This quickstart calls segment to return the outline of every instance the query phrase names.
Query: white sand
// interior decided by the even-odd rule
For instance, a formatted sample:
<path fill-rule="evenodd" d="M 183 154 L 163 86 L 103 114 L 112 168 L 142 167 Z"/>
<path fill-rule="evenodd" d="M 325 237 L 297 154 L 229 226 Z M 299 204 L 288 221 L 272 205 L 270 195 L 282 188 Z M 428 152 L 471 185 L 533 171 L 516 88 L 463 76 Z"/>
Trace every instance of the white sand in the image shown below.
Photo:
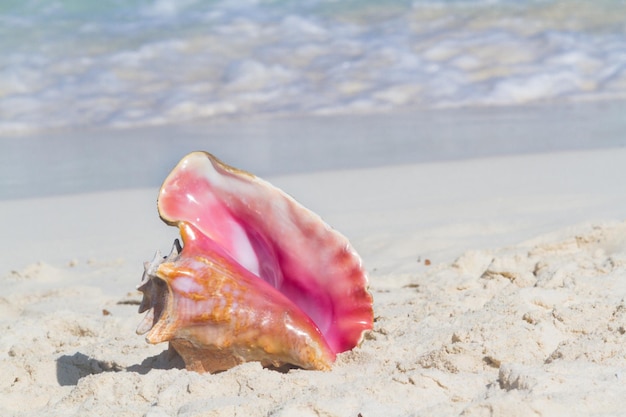
<path fill-rule="evenodd" d="M 375 416 L 436 415 L 576 416 L 621 414 L 626 393 L 626 189 L 626 149 L 608 150 L 532 155 L 269 178 L 351 238 L 369 270 L 376 318 L 375 327 L 356 350 L 340 355 L 331 372 L 293 370 L 284 374 L 249 363 L 216 375 L 190 373 L 167 361 L 166 345 L 151 346 L 133 332 L 140 319 L 136 303 L 141 299 L 135 288 L 143 270 L 142 264 L 157 248 L 167 252 L 177 231 L 159 222 L 155 207 L 156 189 L 1 202 L 3 240 L 0 247 L 3 290 L 0 300 L 0 416 Z"/>

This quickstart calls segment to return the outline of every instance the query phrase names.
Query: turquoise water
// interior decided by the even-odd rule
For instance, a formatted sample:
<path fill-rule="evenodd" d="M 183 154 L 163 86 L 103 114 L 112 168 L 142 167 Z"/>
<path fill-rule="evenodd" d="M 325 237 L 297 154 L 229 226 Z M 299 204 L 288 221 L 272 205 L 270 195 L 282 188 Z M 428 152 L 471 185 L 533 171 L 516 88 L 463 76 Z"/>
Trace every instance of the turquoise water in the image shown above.
<path fill-rule="evenodd" d="M 53 128 L 101 128 L 161 125 L 203 119 L 246 116 L 377 113 L 396 109 L 501 106 L 546 102 L 588 101 L 626 98 L 626 1 L 547 1 L 463 0 L 451 1 L 297 0 L 265 1 L 171 0 L 97 1 L 14 0 L 0 2 L 0 136 Z"/>

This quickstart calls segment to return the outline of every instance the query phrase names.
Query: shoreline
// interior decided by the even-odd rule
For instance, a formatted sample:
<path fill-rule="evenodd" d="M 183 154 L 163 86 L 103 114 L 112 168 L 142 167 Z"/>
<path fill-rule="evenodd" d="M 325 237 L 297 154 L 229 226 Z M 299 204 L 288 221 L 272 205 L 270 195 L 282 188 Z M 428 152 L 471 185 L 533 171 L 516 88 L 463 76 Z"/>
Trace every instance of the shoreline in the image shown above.
<path fill-rule="evenodd" d="M 196 150 L 206 150 L 230 164 L 263 177 L 311 172 L 371 168 L 397 165 L 482 158 L 494 156 L 625 147 L 626 138 L 620 133 L 626 131 L 626 101 L 547 105 L 405 111 L 371 115 L 347 115 L 240 119 L 195 122 L 179 125 L 111 130 L 60 131 L 13 137 L 0 137 L 0 145 L 5 150 L 0 156 L 0 200 L 159 186 L 164 176 L 184 154 Z"/>

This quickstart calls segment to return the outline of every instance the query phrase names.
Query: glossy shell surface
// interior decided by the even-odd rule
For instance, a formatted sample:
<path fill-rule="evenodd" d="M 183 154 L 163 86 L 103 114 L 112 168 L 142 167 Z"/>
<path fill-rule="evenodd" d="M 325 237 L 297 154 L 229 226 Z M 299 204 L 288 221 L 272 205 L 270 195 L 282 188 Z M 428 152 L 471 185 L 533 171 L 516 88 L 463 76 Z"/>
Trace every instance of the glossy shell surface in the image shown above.
<path fill-rule="evenodd" d="M 255 360 L 270 366 L 293 365 L 308 369 L 329 369 L 337 353 L 352 349 L 360 342 L 364 332 L 373 326 L 372 298 L 367 289 L 367 277 L 360 260 L 346 238 L 328 226 L 321 218 L 269 183 L 249 173 L 232 168 L 205 152 L 195 152 L 184 157 L 166 179 L 158 196 L 158 212 L 165 222 L 180 229 L 183 246 L 175 244 L 172 253 L 164 258 L 158 254 L 151 263 L 146 263 L 144 276 L 139 289 L 145 294 L 139 312 L 148 311 L 137 333 L 147 333 L 149 343 L 168 341 L 182 357 L 188 369 L 213 372 L 227 369 L 241 362 Z"/>

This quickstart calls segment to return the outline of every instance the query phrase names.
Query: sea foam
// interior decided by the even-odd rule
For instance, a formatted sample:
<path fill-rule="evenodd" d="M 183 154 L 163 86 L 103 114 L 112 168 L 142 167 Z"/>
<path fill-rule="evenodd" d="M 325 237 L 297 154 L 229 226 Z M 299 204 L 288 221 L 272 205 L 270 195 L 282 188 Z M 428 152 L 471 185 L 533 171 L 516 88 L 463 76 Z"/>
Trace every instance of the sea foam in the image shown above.
<path fill-rule="evenodd" d="M 616 99 L 626 98 L 626 27 L 619 17 L 626 15 L 626 4 L 617 1 L 573 2 L 566 0 L 544 1 L 397 1 L 374 3 L 363 0 L 340 2 L 328 0 L 290 1 L 255 1 L 165 0 L 112 3 L 33 0 L 0 9 L 0 134 L 49 128 L 114 127 L 157 125 L 213 117 L 253 115 L 363 113 L 415 107 L 425 108 L 527 104 L 532 102 Z"/>

